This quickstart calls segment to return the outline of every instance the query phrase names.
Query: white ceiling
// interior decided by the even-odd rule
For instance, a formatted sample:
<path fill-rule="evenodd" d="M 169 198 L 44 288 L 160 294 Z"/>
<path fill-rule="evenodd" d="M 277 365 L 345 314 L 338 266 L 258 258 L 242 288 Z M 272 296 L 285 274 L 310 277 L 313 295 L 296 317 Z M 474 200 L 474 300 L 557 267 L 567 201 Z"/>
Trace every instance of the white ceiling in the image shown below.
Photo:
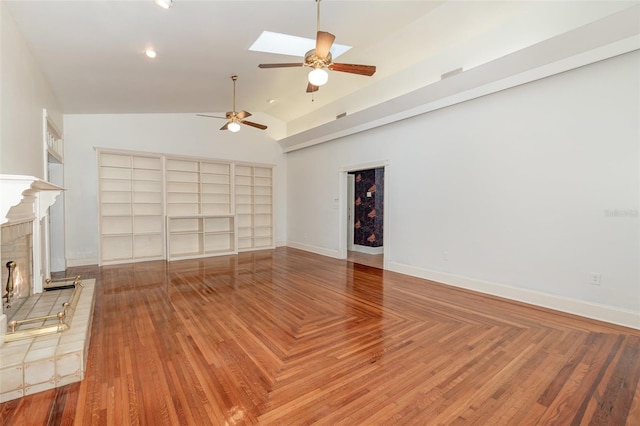
<path fill-rule="evenodd" d="M 332 117 L 342 112 L 353 113 L 436 82 L 442 74 L 461 67 L 468 70 L 637 5 L 638 1 L 409 1 L 323 0 L 321 4 L 321 29 L 335 34 L 337 43 L 354 46 L 336 62 L 376 65 L 378 70 L 372 78 L 330 71 L 329 83 L 313 96 L 305 93 L 307 68 L 258 69 L 258 63 L 301 62 L 303 58 L 248 51 L 249 47 L 264 30 L 315 38 L 316 26 L 316 5 L 314 0 L 257 1 L 175 0 L 172 9 L 161 9 L 151 0 L 97 0 L 63 1 L 3 0 L 31 48 L 65 113 L 217 113 L 232 110 L 232 74 L 238 74 L 236 108 L 287 122 L 291 134 L 319 125 L 318 110 Z M 154 47 L 159 53 L 156 59 L 148 59 L 143 53 L 146 47 Z"/>

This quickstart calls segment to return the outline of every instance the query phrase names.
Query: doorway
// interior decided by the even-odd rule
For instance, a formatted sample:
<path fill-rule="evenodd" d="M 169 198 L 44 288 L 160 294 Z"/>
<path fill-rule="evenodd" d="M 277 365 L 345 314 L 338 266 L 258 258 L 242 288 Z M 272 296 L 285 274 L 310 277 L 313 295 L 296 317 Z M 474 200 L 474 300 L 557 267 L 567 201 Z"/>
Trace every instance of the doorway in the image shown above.
<path fill-rule="evenodd" d="M 355 263 L 386 269 L 390 251 L 388 241 L 389 230 L 388 225 L 388 188 L 389 166 L 388 161 L 341 167 L 340 173 L 340 183 L 341 217 L 339 229 L 340 247 L 340 257 Z"/>

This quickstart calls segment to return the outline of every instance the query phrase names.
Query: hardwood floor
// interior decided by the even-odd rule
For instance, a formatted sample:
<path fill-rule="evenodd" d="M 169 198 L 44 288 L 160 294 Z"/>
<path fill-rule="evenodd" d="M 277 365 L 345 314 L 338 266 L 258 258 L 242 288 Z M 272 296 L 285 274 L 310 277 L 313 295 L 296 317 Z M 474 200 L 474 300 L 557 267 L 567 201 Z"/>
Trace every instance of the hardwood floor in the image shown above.
<path fill-rule="evenodd" d="M 351 262 L 359 264 L 378 268 L 382 269 L 384 260 L 383 254 L 368 254 L 355 251 L 347 251 L 347 260 Z"/>
<path fill-rule="evenodd" d="M 3 425 L 127 425 L 345 424 L 502 425 L 640 425 L 640 332 L 457 289 L 382 270 L 286 248 L 249 254 L 166 263 L 162 261 L 96 268 L 74 268 L 69 273 L 97 278 L 95 311 L 86 377 L 82 382 L 0 404 L 0 417 Z"/>

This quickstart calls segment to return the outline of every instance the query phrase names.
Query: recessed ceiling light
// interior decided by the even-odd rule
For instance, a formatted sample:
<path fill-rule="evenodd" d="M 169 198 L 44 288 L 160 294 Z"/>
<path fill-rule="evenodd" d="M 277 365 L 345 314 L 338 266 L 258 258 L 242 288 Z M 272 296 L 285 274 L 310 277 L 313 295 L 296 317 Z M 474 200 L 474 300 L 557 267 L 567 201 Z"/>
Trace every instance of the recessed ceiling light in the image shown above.
<path fill-rule="evenodd" d="M 270 104 L 272 104 L 276 102 L 276 100 L 274 99 L 267 99 L 267 102 Z"/>
<path fill-rule="evenodd" d="M 294 56 L 304 56 L 310 50 L 315 49 L 316 40 L 284 34 L 267 31 L 263 31 L 256 41 L 251 46 L 249 50 L 269 53 L 273 53 Z M 351 49 L 351 46 L 343 45 L 334 43 L 330 49 L 333 59 L 335 59 L 342 54 Z"/>
<path fill-rule="evenodd" d="M 155 58 L 157 55 L 157 51 L 156 51 L 152 49 L 146 49 L 145 52 L 146 56 L 150 58 Z"/>
<path fill-rule="evenodd" d="M 155 3 L 159 6 L 165 9 L 169 9 L 173 4 L 173 0 L 154 0 Z"/>

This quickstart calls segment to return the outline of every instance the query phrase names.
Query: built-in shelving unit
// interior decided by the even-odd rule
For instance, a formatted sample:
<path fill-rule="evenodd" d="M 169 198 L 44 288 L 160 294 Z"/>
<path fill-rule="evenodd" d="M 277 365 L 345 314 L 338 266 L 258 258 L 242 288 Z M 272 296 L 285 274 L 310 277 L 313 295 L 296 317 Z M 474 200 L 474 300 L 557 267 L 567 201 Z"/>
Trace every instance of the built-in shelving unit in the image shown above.
<path fill-rule="evenodd" d="M 42 271 L 45 278 L 50 276 L 52 272 L 64 271 L 66 267 L 65 246 L 65 196 L 63 191 L 54 204 L 49 207 L 48 220 L 43 223 L 42 238 L 40 243 L 42 248 L 42 258 L 40 263 L 43 267 Z M 49 116 L 47 109 L 43 109 L 43 146 L 44 150 L 43 163 L 43 175 L 46 181 L 57 186 L 64 187 L 64 142 L 62 132 L 58 130 Z"/>
<path fill-rule="evenodd" d="M 178 157 L 166 157 L 167 220 L 167 260 L 174 260 L 236 253 L 234 217 L 232 207 L 231 163 L 209 161 Z"/>
<path fill-rule="evenodd" d="M 238 251 L 273 247 L 273 195 L 272 168 L 267 166 L 243 165 L 236 164 L 234 176 L 235 186 L 235 204 L 238 233 Z"/>
<path fill-rule="evenodd" d="M 100 264 L 107 264 L 160 259 L 175 260 L 236 253 L 240 250 L 264 249 L 273 247 L 272 167 L 196 158 L 102 150 L 98 149 L 100 233 Z"/>
<path fill-rule="evenodd" d="M 175 260 L 211 256 L 235 253 L 235 228 L 233 215 L 219 215 L 213 216 L 195 215 L 193 216 L 168 216 L 167 221 L 168 247 L 167 245 L 168 260 Z"/>
<path fill-rule="evenodd" d="M 164 259 L 164 244 L 162 160 L 161 156 L 141 155 L 98 151 L 100 235 L 100 264 L 119 263 L 132 261 Z"/>
<path fill-rule="evenodd" d="M 62 164 L 63 162 L 63 139 L 60 133 L 54 125 L 48 118 L 45 110 L 44 114 L 45 128 L 45 138 L 46 150 L 49 158 L 49 162 L 56 162 Z"/>

